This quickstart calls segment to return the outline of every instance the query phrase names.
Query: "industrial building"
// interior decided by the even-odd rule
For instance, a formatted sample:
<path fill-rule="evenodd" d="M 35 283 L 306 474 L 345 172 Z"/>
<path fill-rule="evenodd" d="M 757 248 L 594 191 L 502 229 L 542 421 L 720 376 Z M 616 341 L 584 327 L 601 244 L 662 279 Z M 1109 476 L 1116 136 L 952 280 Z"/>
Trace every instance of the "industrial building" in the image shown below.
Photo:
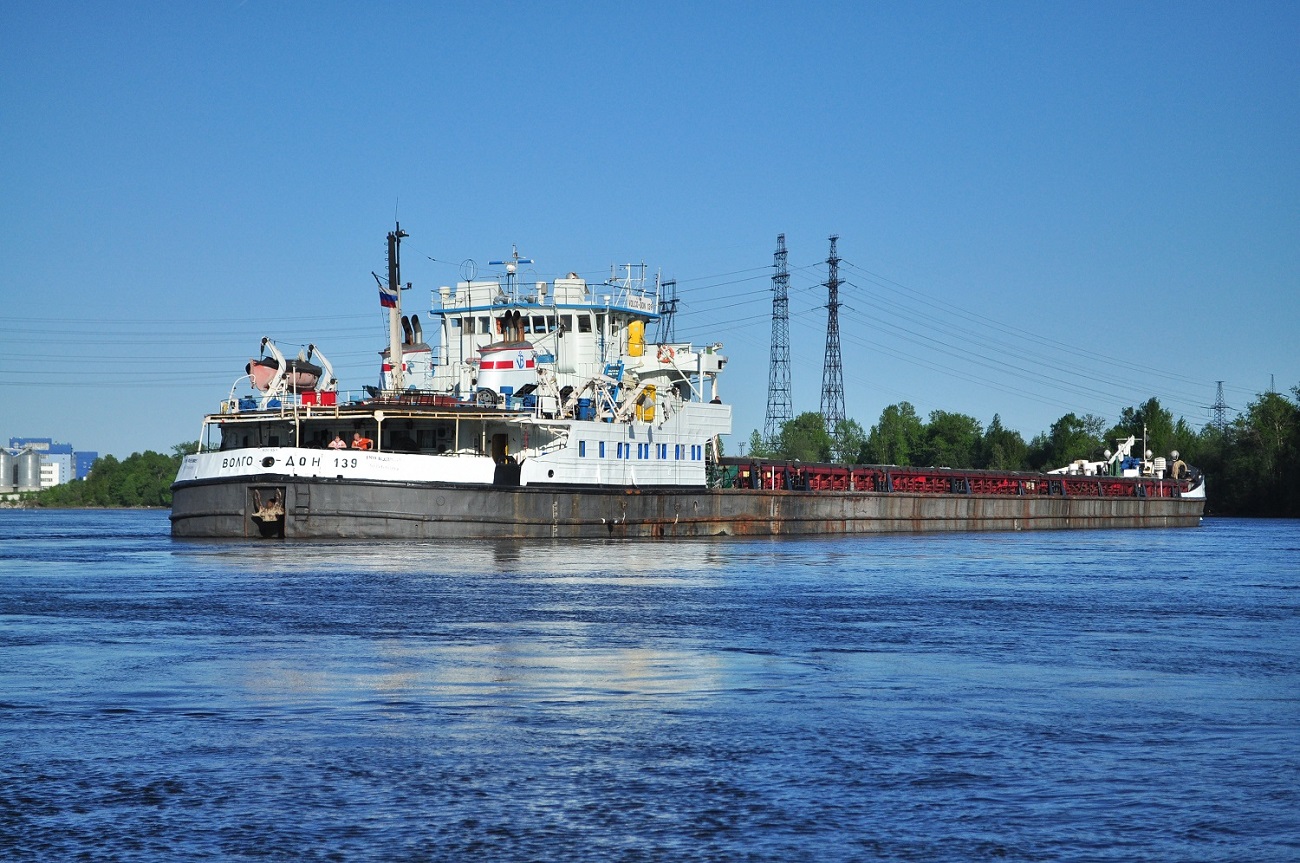
<path fill-rule="evenodd" d="M 31 438 L 11 437 L 7 448 L 0 449 L 0 494 L 35 491 L 86 477 L 98 456 L 97 452 L 75 451 L 70 444 L 56 442 L 50 438 Z"/>

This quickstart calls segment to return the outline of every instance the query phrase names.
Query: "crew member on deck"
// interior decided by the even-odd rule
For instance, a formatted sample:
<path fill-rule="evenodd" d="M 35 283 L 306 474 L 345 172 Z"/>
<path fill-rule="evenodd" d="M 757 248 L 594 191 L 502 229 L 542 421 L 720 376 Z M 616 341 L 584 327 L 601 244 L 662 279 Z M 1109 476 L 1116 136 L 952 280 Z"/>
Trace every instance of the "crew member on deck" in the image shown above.
<path fill-rule="evenodd" d="M 373 445 L 372 439 L 362 436 L 360 432 L 354 432 L 351 448 L 361 450 L 370 450 Z"/>

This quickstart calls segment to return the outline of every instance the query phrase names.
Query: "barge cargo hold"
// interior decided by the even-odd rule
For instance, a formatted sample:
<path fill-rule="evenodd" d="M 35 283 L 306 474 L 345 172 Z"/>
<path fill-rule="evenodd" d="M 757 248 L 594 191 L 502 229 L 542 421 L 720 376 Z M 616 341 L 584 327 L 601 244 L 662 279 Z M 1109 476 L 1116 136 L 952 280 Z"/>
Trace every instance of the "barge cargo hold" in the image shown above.
<path fill-rule="evenodd" d="M 550 282 L 520 283 L 518 253 L 502 261 L 504 278 L 465 281 L 435 292 L 433 313 L 440 321 L 438 344 L 426 344 L 418 317 L 401 315 L 400 227 L 388 235 L 389 278 L 379 281 L 381 304 L 389 309 L 389 346 L 382 353 L 379 385 L 354 394 L 339 391 L 329 360 L 313 345 L 288 361 L 269 337 L 227 399 L 203 423 L 199 452 L 185 457 L 173 487 L 172 532 L 177 537 L 354 538 L 406 539 L 592 537 L 637 538 L 1196 526 L 1205 506 L 1204 478 L 1180 460 L 1134 456 L 1132 437 L 1103 459 L 1043 473 L 819 465 L 719 457 L 718 440 L 731 432 L 731 407 L 721 399 L 722 345 L 647 339 L 647 327 L 659 321 L 660 281 L 629 265 L 624 276 L 593 285 L 573 273 Z"/>
<path fill-rule="evenodd" d="M 378 538 L 412 539 L 586 537 L 659 538 L 725 535 L 749 536 L 856 533 L 1162 527 L 1190 527 L 1199 524 L 1204 500 L 1190 497 L 1145 497 L 994 496 L 990 495 L 728 489 L 671 490 L 526 487 L 421 486 L 413 483 L 347 481 L 267 475 L 240 481 L 191 485 L 178 495 L 172 516 L 174 534 L 193 537 Z"/>

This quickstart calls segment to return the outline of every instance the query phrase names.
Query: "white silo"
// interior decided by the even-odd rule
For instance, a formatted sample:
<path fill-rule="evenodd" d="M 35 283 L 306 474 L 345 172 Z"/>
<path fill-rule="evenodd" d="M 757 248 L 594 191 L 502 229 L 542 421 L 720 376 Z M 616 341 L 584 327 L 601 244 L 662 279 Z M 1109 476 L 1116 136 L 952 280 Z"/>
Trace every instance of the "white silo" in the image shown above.
<path fill-rule="evenodd" d="M 0 448 L 0 494 L 13 492 L 16 484 L 16 462 L 14 456 L 6 449 Z"/>

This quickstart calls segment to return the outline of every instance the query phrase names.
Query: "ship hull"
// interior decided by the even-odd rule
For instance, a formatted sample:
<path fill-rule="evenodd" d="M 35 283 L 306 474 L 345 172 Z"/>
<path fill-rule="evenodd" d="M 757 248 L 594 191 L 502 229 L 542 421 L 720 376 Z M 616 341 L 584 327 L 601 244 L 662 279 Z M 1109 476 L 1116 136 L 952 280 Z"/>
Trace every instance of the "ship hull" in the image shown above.
<path fill-rule="evenodd" d="M 180 482 L 173 488 L 172 533 L 176 537 L 324 539 L 577 538 L 664 538 L 729 535 L 752 536 L 1082 529 L 1195 527 L 1201 522 L 1204 498 L 1105 498 L 844 491 L 802 491 L 731 489 L 604 489 L 585 487 L 503 486 L 378 482 L 269 475 Z"/>

